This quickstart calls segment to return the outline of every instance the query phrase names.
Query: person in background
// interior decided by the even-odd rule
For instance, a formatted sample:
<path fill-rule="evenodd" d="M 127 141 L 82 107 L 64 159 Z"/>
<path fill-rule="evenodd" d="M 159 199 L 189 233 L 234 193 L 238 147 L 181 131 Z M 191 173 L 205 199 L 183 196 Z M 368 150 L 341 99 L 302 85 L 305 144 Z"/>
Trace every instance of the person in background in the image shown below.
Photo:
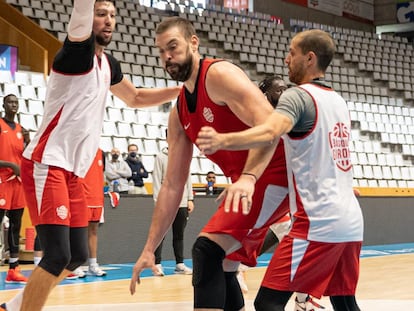
<path fill-rule="evenodd" d="M 176 267 L 173 273 L 180 274 L 192 274 L 192 269 L 188 268 L 184 263 L 184 233 L 187 223 L 189 215 L 194 209 L 194 198 L 191 177 L 190 174 L 185 185 L 182 197 L 176 216 L 172 225 L 173 241 L 173 248 L 176 261 Z M 167 170 L 168 160 L 168 147 L 164 147 L 159 154 L 155 157 L 154 169 L 152 174 L 153 178 L 153 197 L 155 202 L 157 202 L 158 195 Z M 161 257 L 163 242 L 163 240 L 155 251 L 155 262 L 156 266 L 152 273 L 156 276 L 163 276 L 164 272 L 161 263 Z"/>
<path fill-rule="evenodd" d="M 128 178 L 128 181 L 133 181 L 134 185 L 134 191 L 129 193 L 138 194 L 148 194 L 144 184 L 143 178 L 148 178 L 148 173 L 138 155 L 138 146 L 135 144 L 130 144 L 128 147 L 128 155 L 126 161 L 130 168 L 132 172 L 132 176 Z"/>
<path fill-rule="evenodd" d="M 15 118 L 19 108 L 18 98 L 13 94 L 7 94 L 3 99 L 4 117 L 0 118 L 0 225 L 6 213 L 9 219 L 8 242 L 10 255 L 9 258 L 9 268 L 5 280 L 6 283 L 18 283 L 25 284 L 28 278 L 21 273 L 19 262 L 19 251 L 21 223 L 24 210 L 26 203 L 20 175 L 22 155 L 25 147 L 30 141 L 28 133 L 19 123 L 15 122 Z"/>
<path fill-rule="evenodd" d="M 36 228 L 44 255 L 38 266 L 33 270 L 23 291 L 18 293 L 12 300 L 1 306 L 0 310 L 38 311 L 42 309 L 52 289 L 70 273 L 88 259 L 88 211 L 82 184 L 78 178 L 85 176 L 92 163 L 99 145 L 99 139 L 102 129 L 108 90 L 132 108 L 141 108 L 163 104 L 175 98 L 182 87 L 158 88 L 147 89 L 135 87 L 122 73 L 120 63 L 112 56 L 104 51 L 106 46 L 110 44 L 116 23 L 116 10 L 113 2 L 106 0 L 74 0 L 70 18 L 67 28 L 69 34 L 54 59 L 48 81 L 42 123 L 23 154 L 21 176 L 32 223 Z"/>
<path fill-rule="evenodd" d="M 88 268 L 86 274 L 80 266 L 72 273 L 68 275 L 67 279 L 83 278 L 87 275 L 101 277 L 106 275 L 105 271 L 101 269 L 97 261 L 98 235 L 98 228 L 103 215 L 104 205 L 104 193 L 103 189 L 104 181 L 105 153 L 100 149 L 98 149 L 94 160 L 86 175 L 82 180 L 87 202 L 89 219 L 88 230 L 88 247 L 89 251 Z"/>
<path fill-rule="evenodd" d="M 359 260 L 363 237 L 363 216 L 352 186 L 352 166 L 349 149 L 351 122 L 346 101 L 328 85 L 324 78 L 326 70 L 333 58 L 335 51 L 335 42 L 327 32 L 314 29 L 297 33 L 291 41 L 288 55 L 285 60 L 289 70 L 289 80 L 297 85 L 287 90 L 281 95 L 278 105 L 272 114 L 261 124 L 244 131 L 229 133 L 219 133 L 211 127 L 205 127 L 199 132 L 197 141 L 201 151 L 207 154 L 214 154 L 222 149 L 236 150 L 268 145 L 278 144 L 282 135 L 285 148 L 289 182 L 289 201 L 292 223 L 290 231 L 282 240 L 276 250 L 269 265 L 254 303 L 257 311 L 283 311 L 293 292 L 308 293 L 314 297 L 329 296 L 335 311 L 360 311 L 355 296 L 359 275 Z M 240 199 L 240 191 L 245 191 L 253 185 L 230 185 L 227 204 L 237 204 Z M 296 310 L 304 310 L 307 306 L 307 301 L 296 301 Z"/>
<path fill-rule="evenodd" d="M 128 179 L 132 174 L 130 167 L 126 161 L 122 159 L 119 149 L 113 148 L 110 153 L 111 157 L 111 160 L 106 162 L 105 167 L 105 176 L 109 184 L 109 191 L 114 192 L 122 193 L 123 194 L 128 193 L 129 187 L 128 183 Z"/>
<path fill-rule="evenodd" d="M 215 185 L 216 181 L 216 177 L 215 172 L 211 171 L 209 171 L 206 176 L 206 182 L 207 180 L 206 189 L 206 194 L 209 195 L 213 195 L 218 193 L 217 189 Z"/>

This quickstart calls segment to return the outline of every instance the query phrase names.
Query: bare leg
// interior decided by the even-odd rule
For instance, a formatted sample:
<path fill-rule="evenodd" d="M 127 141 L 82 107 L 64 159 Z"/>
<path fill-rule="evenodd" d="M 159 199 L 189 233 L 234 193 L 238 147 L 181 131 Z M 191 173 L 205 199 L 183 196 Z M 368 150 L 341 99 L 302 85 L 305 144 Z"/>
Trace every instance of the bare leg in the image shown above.
<path fill-rule="evenodd" d="M 98 227 L 99 223 L 97 222 L 89 222 L 88 231 L 88 240 L 89 254 L 89 258 L 97 258 L 97 254 L 98 236 Z"/>
<path fill-rule="evenodd" d="M 33 272 L 24 290 L 23 294 L 23 298 L 22 305 L 20 311 L 41 311 L 46 302 L 49 295 L 53 288 L 63 280 L 71 271 L 65 269 L 58 277 L 48 272 L 39 266 L 37 266 Z"/>

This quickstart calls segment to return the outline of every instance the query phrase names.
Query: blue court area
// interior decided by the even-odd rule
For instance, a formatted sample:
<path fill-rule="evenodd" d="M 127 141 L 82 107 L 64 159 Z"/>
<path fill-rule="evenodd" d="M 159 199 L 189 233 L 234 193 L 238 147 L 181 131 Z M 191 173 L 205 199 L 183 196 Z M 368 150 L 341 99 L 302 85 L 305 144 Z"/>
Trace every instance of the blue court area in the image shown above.
<path fill-rule="evenodd" d="M 127 263 L 125 264 L 113 264 L 100 266 L 107 272 L 107 275 L 103 277 L 87 276 L 85 278 L 73 280 L 66 280 L 62 281 L 61 285 L 74 284 L 78 284 L 96 282 L 103 282 L 116 280 L 129 279 L 131 276 L 132 270 L 134 263 Z M 361 258 L 365 258 L 379 256 L 386 256 L 400 254 L 405 254 L 414 253 L 414 243 L 404 243 L 402 244 L 395 244 L 371 246 L 364 246 L 361 253 Z M 6 272 L 0 272 L 0 290 L 9 290 L 21 288 L 25 285 L 15 284 L 9 284 L 5 283 Z M 162 263 L 165 275 L 174 275 L 175 261 L 170 260 L 168 261 L 163 261 Z M 263 267 L 267 266 L 271 258 L 271 253 L 266 253 L 259 257 L 257 267 Z M 152 277 L 152 272 L 148 269 L 141 274 L 141 277 Z M 29 276 L 32 270 L 26 270 L 24 265 L 21 265 L 22 271 L 24 275 Z M 188 267 L 192 267 L 192 261 L 186 258 L 185 263 Z M 88 267 L 83 267 L 86 271 Z"/>

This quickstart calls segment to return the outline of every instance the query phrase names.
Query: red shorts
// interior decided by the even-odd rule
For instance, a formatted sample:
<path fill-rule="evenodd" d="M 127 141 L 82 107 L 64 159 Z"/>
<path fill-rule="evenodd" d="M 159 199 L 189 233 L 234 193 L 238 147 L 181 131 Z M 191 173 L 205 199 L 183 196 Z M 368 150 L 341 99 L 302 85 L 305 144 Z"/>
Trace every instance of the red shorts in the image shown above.
<path fill-rule="evenodd" d="M 72 173 L 58 167 L 45 165 L 25 159 L 23 159 L 21 166 L 21 175 L 27 203 L 33 225 L 46 224 L 61 225 L 73 227 L 88 227 L 88 212 L 83 187 L 78 177 Z"/>
<path fill-rule="evenodd" d="M 15 178 L 8 181 L 0 183 L 0 209 L 9 210 L 14 210 L 24 208 L 26 204 L 22 183 L 19 178 Z"/>
<path fill-rule="evenodd" d="M 101 220 L 103 208 L 102 207 L 98 207 L 94 208 L 89 207 L 88 210 L 88 221 L 91 222 L 98 222 Z"/>
<path fill-rule="evenodd" d="M 299 239 L 295 239 L 286 235 L 277 248 L 266 271 L 262 284 L 263 287 L 283 291 L 300 292 L 307 293 L 318 298 L 322 296 L 342 296 L 355 295 L 356 288 L 359 276 L 359 259 L 362 242 L 352 242 L 330 243 L 310 241 Z"/>
<path fill-rule="evenodd" d="M 283 217 L 289 212 L 288 195 L 288 187 L 278 186 L 268 181 L 278 179 L 274 176 L 265 176 L 265 178 L 260 178 L 256 184 L 252 202 L 252 207 L 249 215 L 243 215 L 240 206 L 239 213 L 224 212 L 224 200 L 217 211 L 212 217 L 201 232 L 226 234 L 230 235 L 241 242 L 242 246 L 239 250 L 227 256 L 228 259 L 242 262 L 246 265 L 254 267 L 257 263 L 257 257 L 261 249 L 268 227 Z"/>

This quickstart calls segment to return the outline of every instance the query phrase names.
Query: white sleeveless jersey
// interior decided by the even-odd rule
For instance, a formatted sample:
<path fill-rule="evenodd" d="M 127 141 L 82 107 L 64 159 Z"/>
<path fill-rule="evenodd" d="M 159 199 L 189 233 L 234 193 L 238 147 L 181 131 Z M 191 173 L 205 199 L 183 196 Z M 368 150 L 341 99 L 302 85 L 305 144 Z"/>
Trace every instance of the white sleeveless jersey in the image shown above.
<path fill-rule="evenodd" d="M 111 69 L 107 57 L 103 54 L 100 65 L 95 54 L 93 68 L 88 72 L 77 75 L 70 75 L 57 72 L 52 70 L 48 81 L 43 120 L 35 136 L 24 152 L 23 156 L 28 159 L 48 165 L 60 167 L 80 177 L 84 177 L 90 166 L 98 149 L 105 108 L 107 93 L 109 89 L 111 80 Z"/>
<path fill-rule="evenodd" d="M 363 241 L 363 219 L 361 209 L 352 189 L 352 168 L 349 148 L 351 124 L 348 110 L 344 99 L 331 89 L 316 84 L 305 84 L 299 86 L 311 95 L 315 106 L 316 116 L 315 124 L 308 134 L 299 138 L 284 136 L 285 147 L 290 195 L 290 205 L 292 217 L 292 228 L 289 235 L 293 237 L 314 241 L 325 242 Z"/>

